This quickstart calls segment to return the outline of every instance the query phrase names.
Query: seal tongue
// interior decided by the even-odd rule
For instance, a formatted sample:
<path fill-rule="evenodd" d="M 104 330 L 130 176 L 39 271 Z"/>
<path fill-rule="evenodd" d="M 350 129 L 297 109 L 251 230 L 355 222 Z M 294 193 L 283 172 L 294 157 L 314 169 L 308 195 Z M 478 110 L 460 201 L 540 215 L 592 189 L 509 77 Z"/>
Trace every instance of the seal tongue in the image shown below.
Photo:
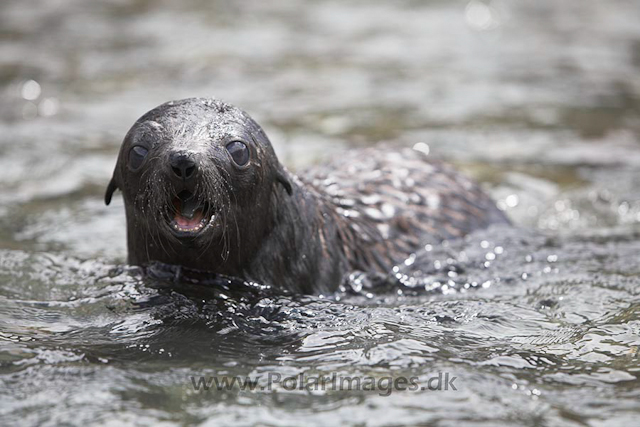
<path fill-rule="evenodd" d="M 193 219 L 194 216 L 200 205 L 199 205 L 198 201 L 194 196 L 186 200 L 181 199 L 181 207 L 179 211 L 179 215 L 188 219 Z"/>

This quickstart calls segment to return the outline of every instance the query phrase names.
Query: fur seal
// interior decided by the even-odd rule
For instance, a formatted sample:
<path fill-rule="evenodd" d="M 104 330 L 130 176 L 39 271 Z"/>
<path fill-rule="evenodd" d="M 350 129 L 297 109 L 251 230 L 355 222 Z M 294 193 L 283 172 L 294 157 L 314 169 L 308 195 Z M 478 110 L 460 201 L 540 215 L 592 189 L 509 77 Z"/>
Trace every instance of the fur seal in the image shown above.
<path fill-rule="evenodd" d="M 372 148 L 353 151 L 328 165 L 316 167 L 298 178 L 281 165 L 266 134 L 250 116 L 238 108 L 216 99 L 192 98 L 165 103 L 143 115 L 128 132 L 122 144 L 113 176 L 106 191 L 105 201 L 108 206 L 116 189 L 122 190 L 126 213 L 129 264 L 144 265 L 156 261 L 258 282 L 295 292 L 313 293 L 332 291 L 340 284 L 345 273 L 355 270 L 385 273 L 423 245 L 461 236 L 494 223 L 506 223 L 507 219 L 477 184 L 417 149 Z"/>

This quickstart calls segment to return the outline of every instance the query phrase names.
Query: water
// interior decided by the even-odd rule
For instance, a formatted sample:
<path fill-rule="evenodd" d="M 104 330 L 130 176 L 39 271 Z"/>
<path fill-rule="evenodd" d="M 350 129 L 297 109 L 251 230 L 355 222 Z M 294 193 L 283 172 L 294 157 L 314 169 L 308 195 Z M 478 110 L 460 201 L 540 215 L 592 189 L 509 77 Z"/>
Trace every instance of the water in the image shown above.
<path fill-rule="evenodd" d="M 0 3 L 0 170 L 0 420 L 3 425 L 113 424 L 366 425 L 634 425 L 639 416 L 640 236 L 640 28 L 637 24 L 640 3 L 632 1 L 361 2 L 357 1 L 216 2 L 120 1 L 88 2 L 65 0 L 32 3 L 10 0 Z M 355 147 L 390 141 L 403 146 L 425 141 L 433 155 L 447 159 L 482 182 L 518 227 L 492 229 L 414 254 L 387 278 L 355 273 L 335 295 L 291 296 L 253 284 L 214 282 L 196 283 L 159 268 L 144 279 L 138 269 L 125 266 L 125 222 L 121 199 L 106 208 L 101 200 L 123 135 L 139 115 L 167 99 L 213 95 L 242 107 L 263 124 L 283 162 L 297 170 Z M 262 390 L 195 391 L 191 377 L 256 379 Z M 388 390 L 388 381 L 414 378 L 422 387 L 440 373 L 455 379 L 456 390 Z M 338 380 L 353 376 L 376 381 L 377 390 L 331 389 L 331 375 Z M 292 389 L 278 377 L 329 378 L 325 389 Z"/>

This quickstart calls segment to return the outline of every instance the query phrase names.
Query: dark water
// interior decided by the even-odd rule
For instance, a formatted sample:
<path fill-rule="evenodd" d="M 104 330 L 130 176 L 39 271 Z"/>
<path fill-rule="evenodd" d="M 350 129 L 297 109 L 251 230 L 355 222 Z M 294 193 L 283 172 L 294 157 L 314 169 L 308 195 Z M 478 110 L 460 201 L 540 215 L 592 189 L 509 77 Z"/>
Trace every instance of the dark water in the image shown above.
<path fill-rule="evenodd" d="M 640 416 L 640 240 L 640 3 L 633 1 L 362 2 L 358 1 L 207 2 L 54 0 L 45 2 L 5 0 L 0 8 L 0 425 L 168 424 L 245 425 L 636 425 Z M 351 148 L 390 140 L 403 146 L 425 141 L 434 155 L 449 160 L 482 182 L 518 227 L 492 229 L 416 253 L 385 278 L 356 273 L 332 296 L 292 296 L 253 284 L 217 281 L 197 282 L 157 267 L 148 278 L 125 264 L 125 223 L 121 200 L 107 208 L 101 201 L 123 134 L 141 113 L 168 99 L 214 95 L 244 108 L 264 125 L 282 161 L 296 170 Z M 191 381 L 200 377 L 257 380 L 255 390 L 196 391 Z M 332 381 L 357 378 L 375 383 L 375 389 L 332 387 Z M 293 388 L 284 378 L 326 379 L 324 387 Z M 442 374 L 457 389 L 423 390 Z M 399 379 L 413 380 L 419 390 L 388 386 Z"/>

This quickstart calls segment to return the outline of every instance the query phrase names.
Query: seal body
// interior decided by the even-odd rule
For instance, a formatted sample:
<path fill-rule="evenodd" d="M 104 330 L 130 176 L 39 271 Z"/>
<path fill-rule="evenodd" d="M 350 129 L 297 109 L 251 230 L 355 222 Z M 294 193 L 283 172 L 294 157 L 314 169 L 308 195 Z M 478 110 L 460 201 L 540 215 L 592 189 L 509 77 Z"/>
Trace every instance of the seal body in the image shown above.
<path fill-rule="evenodd" d="M 356 150 L 331 163 L 311 170 L 298 178 L 281 166 L 265 133 L 246 113 L 226 103 L 211 99 L 187 99 L 160 105 L 139 119 L 125 137 L 105 199 L 108 205 L 116 188 L 123 192 L 126 212 L 129 263 L 139 265 L 155 261 L 242 278 L 297 292 L 325 292 L 335 289 L 345 274 L 353 270 L 386 272 L 424 245 L 464 235 L 473 230 L 508 221 L 491 200 L 474 182 L 416 149 L 393 150 L 384 148 Z"/>

